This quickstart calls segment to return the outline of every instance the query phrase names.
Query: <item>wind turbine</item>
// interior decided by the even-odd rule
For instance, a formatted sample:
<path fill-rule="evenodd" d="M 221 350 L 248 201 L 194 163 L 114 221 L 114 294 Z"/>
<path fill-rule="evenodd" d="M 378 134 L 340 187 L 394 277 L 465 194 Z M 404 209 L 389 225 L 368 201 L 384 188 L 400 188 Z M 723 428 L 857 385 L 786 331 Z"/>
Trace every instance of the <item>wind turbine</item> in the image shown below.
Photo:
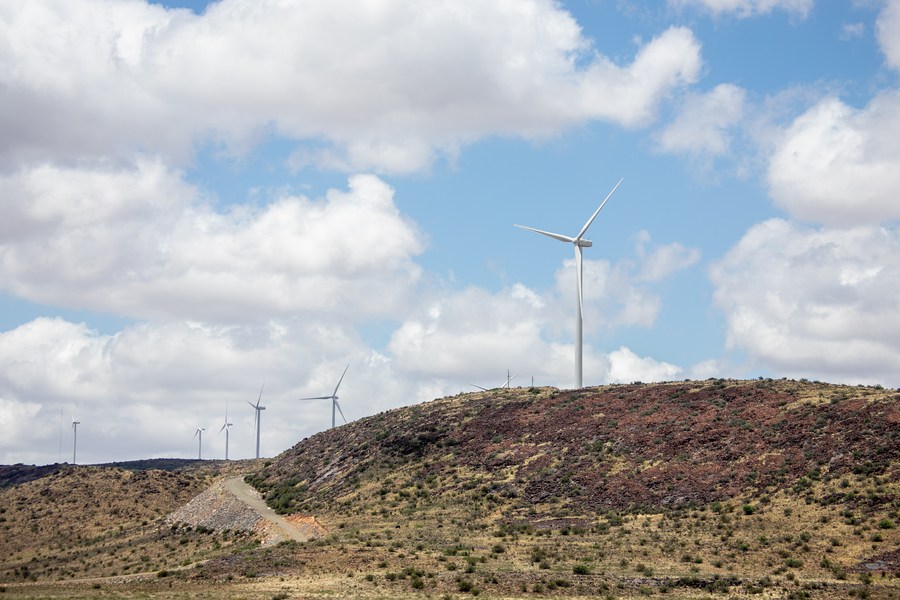
<path fill-rule="evenodd" d="M 332 423 L 331 427 L 335 428 L 335 409 L 339 411 L 345 423 L 346 423 L 346 418 L 345 418 L 338 402 L 337 392 L 342 381 L 349 367 L 349 362 L 337 384 L 332 395 L 327 396 L 300 398 L 300 400 L 311 400 L 332 399 Z"/>
<path fill-rule="evenodd" d="M 198 425 L 196 429 L 194 437 L 198 439 L 198 460 L 202 460 L 202 432 L 206 430 Z"/>
<path fill-rule="evenodd" d="M 74 415 L 72 419 L 73 443 L 73 465 L 77 464 L 76 463 L 77 439 L 77 426 L 81 423 L 74 418 Z"/>
<path fill-rule="evenodd" d="M 229 460 L 229 428 L 234 425 L 228 421 L 228 417 L 227 402 L 226 403 L 225 420 L 223 426 L 219 431 L 219 435 L 224 430 L 226 434 L 225 460 Z"/>
<path fill-rule="evenodd" d="M 563 242 L 573 243 L 575 255 L 577 286 L 577 301 L 575 347 L 575 389 L 582 388 L 582 341 L 583 319 L 583 261 L 582 256 L 583 248 L 592 247 L 592 241 L 583 238 L 588 229 L 606 203 L 625 178 L 621 178 L 590 218 L 586 222 L 579 233 L 574 237 L 567 236 L 520 225 L 514 226 L 544 235 Z"/>
<path fill-rule="evenodd" d="M 502 388 L 511 389 L 511 381 L 514 377 L 518 375 L 521 369 L 511 376 L 509 370 L 507 370 L 507 376 L 505 382 L 500 386 L 495 389 L 504 389 Z M 469 385 L 471 385 L 483 391 L 489 391 L 489 389 L 475 384 L 470 383 Z"/>
<path fill-rule="evenodd" d="M 256 430 L 256 458 L 260 458 L 260 431 L 261 411 L 265 410 L 265 406 L 260 406 L 262 392 L 264 388 L 264 384 L 262 385 L 257 403 L 255 405 L 247 400 L 247 403 L 256 410 L 255 415 L 254 423 Z"/>

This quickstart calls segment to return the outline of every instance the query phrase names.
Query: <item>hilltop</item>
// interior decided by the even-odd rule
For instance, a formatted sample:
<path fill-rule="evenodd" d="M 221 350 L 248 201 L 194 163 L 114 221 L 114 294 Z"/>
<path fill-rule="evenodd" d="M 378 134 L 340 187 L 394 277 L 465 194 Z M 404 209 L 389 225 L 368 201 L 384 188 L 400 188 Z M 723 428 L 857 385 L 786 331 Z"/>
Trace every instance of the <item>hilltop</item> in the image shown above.
<path fill-rule="evenodd" d="M 564 392 L 551 388 L 518 388 L 463 395 L 385 413 L 319 435 L 286 451 L 252 479 L 259 488 L 269 493 L 271 506 L 282 511 L 314 510 L 359 497 L 358 486 L 398 469 L 414 469 L 417 474 L 412 483 L 425 483 L 437 493 L 465 491 L 474 479 L 490 488 L 490 493 L 510 499 L 503 508 L 509 518 L 543 503 L 565 506 L 575 512 L 644 511 L 700 506 L 742 495 L 756 496 L 796 487 L 812 481 L 870 472 L 894 475 L 900 451 L 900 393 L 889 390 L 800 382 L 760 380 L 751 382 L 712 380 L 705 382 L 618 385 Z M 880 495 L 873 503 L 890 501 Z"/>
<path fill-rule="evenodd" d="M 138 571 L 162 574 L 141 583 L 141 591 L 164 597 L 207 590 L 219 597 L 270 598 L 338 596 L 385 597 L 434 595 L 504 597 L 590 596 L 633 597 L 662 594 L 679 599 L 713 595 L 804 598 L 895 597 L 900 589 L 900 392 L 878 388 L 785 380 L 717 380 L 615 385 L 569 391 L 547 388 L 512 388 L 465 394 L 386 412 L 307 438 L 273 459 L 239 465 L 167 471 L 96 467 L 94 488 L 110 495 L 84 516 L 68 503 L 68 523 L 81 523 L 81 542 L 73 528 L 68 544 L 49 535 L 0 566 L 5 581 L 22 581 L 22 565 L 44 595 L 40 581 Z M 171 525 L 164 516 L 195 497 L 189 511 L 203 511 L 204 502 L 223 502 L 218 484 L 226 474 L 245 472 L 273 509 L 295 520 L 315 518 L 327 533 L 319 540 L 260 547 L 260 538 L 221 521 L 210 527 Z M 17 532 L 29 501 L 50 496 L 28 522 L 42 535 L 75 474 L 90 469 L 79 467 L 0 490 L 3 506 L 17 503 Z M 102 521 L 103 501 L 120 508 L 116 520 Z"/>

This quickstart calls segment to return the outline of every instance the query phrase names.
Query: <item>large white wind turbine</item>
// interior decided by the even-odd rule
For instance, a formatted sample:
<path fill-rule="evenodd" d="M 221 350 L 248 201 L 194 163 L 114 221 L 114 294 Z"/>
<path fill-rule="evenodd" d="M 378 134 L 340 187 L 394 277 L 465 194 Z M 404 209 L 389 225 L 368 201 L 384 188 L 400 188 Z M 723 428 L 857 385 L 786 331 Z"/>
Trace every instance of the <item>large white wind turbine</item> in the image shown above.
<path fill-rule="evenodd" d="M 198 439 L 198 460 L 202 460 L 202 433 L 206 430 L 198 425 L 196 429 L 194 437 Z"/>
<path fill-rule="evenodd" d="M 338 402 L 338 398 L 337 393 L 340 385 L 349 367 L 349 362 L 341 376 L 332 394 L 327 396 L 300 398 L 300 400 L 315 400 L 328 399 L 332 400 L 332 423 L 331 427 L 334 429 L 336 422 L 335 408 L 339 411 L 345 423 L 346 423 L 346 418 L 345 418 Z"/>
<path fill-rule="evenodd" d="M 74 418 L 74 415 L 72 419 L 73 443 L 73 459 L 72 464 L 75 465 L 76 463 L 77 439 L 77 426 L 81 423 Z"/>
<path fill-rule="evenodd" d="M 582 248 L 592 247 L 592 241 L 583 238 L 588 229 L 606 203 L 622 182 L 624 178 L 622 178 L 609 193 L 594 213 L 586 222 L 579 233 L 574 237 L 567 236 L 520 225 L 514 226 L 541 234 L 563 242 L 573 243 L 575 251 L 576 272 L 577 284 L 577 307 L 575 329 L 576 327 L 575 344 L 575 388 L 582 388 L 582 348 L 583 302 L 583 265 Z"/>
<path fill-rule="evenodd" d="M 255 411 L 255 416 L 254 423 L 256 431 L 256 458 L 260 458 L 260 433 L 261 411 L 265 410 L 265 406 L 260 406 L 262 392 L 264 388 L 264 384 L 262 385 L 257 403 L 255 405 L 247 400 L 247 402 Z"/>
<path fill-rule="evenodd" d="M 234 425 L 228 421 L 228 417 L 227 400 L 226 402 L 225 420 L 222 427 L 219 431 L 219 435 L 224 430 L 226 434 L 225 460 L 229 460 L 229 428 Z"/>

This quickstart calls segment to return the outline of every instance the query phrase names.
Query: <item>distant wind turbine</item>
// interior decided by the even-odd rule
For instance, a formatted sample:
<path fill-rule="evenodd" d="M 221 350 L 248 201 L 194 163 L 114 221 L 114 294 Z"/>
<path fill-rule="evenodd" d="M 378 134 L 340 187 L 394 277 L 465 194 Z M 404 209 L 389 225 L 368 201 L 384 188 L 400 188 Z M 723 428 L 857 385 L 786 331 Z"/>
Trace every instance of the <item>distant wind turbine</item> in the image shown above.
<path fill-rule="evenodd" d="M 73 459 L 72 464 L 75 465 L 76 463 L 77 439 L 77 426 L 81 423 L 74 418 L 74 415 L 72 419 L 73 443 Z"/>
<path fill-rule="evenodd" d="M 514 374 L 510 376 L 510 372 L 511 371 L 507 370 L 507 376 L 505 381 L 502 385 L 495 389 L 504 389 L 502 388 L 511 389 L 511 380 L 521 372 L 521 369 Z M 469 384 L 483 391 L 488 391 L 490 388 L 483 387 L 476 384 L 471 383 Z"/>
<path fill-rule="evenodd" d="M 345 418 L 338 402 L 339 397 L 337 395 L 338 389 L 349 367 L 349 362 L 337 384 L 332 395 L 327 396 L 300 398 L 300 400 L 311 400 L 332 399 L 332 423 L 331 427 L 334 429 L 336 422 L 335 408 L 339 411 L 345 424 L 347 419 Z"/>
<path fill-rule="evenodd" d="M 227 400 L 226 402 L 225 420 L 222 427 L 219 431 L 219 435 L 224 430 L 226 434 L 225 460 L 229 460 L 229 428 L 234 425 L 228 421 L 228 417 Z"/>
<path fill-rule="evenodd" d="M 582 353 L 583 307 L 583 267 L 582 248 L 592 247 L 592 242 L 583 237 L 603 207 L 625 178 L 621 178 L 590 218 L 586 222 L 579 233 L 574 237 L 567 236 L 520 225 L 514 226 L 544 235 L 563 242 L 573 243 L 575 251 L 576 272 L 577 284 L 577 301 L 575 347 L 575 388 L 582 388 Z"/>
<path fill-rule="evenodd" d="M 256 458 L 260 458 L 260 433 L 261 415 L 261 411 L 265 410 L 265 406 L 260 406 L 262 392 L 264 388 L 264 384 L 262 385 L 257 403 L 255 405 L 247 400 L 247 402 L 255 411 L 254 425 L 256 430 Z"/>
<path fill-rule="evenodd" d="M 198 439 L 198 460 L 202 460 L 202 433 L 206 430 L 198 425 L 196 429 L 194 437 Z"/>

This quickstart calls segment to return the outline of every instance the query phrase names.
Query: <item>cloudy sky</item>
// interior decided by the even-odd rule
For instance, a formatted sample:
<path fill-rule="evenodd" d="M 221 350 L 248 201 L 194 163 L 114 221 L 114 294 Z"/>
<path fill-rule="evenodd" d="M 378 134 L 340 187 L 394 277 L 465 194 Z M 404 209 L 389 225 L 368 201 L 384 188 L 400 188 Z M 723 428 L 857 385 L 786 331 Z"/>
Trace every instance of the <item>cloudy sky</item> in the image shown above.
<path fill-rule="evenodd" d="M 346 364 L 351 364 L 339 393 L 347 420 L 504 381 L 509 368 L 516 384 L 572 386 L 575 283 L 572 247 L 513 227 L 514 222 L 574 236 L 620 177 L 625 180 L 588 232 L 595 245 L 585 251 L 585 385 L 711 377 L 788 377 L 900 387 L 900 0 L 518 0 L 433 2 L 428 0 L 224 0 L 213 2 L 122 0 L 0 0 L 0 463 L 71 461 L 73 416 L 78 418 L 78 462 L 197 456 L 196 427 L 205 427 L 203 457 L 223 457 L 226 405 L 233 459 L 253 456 L 253 402 L 263 385 L 262 454 L 271 456 L 330 425 L 330 404 L 297 398 L 331 393 Z"/>

